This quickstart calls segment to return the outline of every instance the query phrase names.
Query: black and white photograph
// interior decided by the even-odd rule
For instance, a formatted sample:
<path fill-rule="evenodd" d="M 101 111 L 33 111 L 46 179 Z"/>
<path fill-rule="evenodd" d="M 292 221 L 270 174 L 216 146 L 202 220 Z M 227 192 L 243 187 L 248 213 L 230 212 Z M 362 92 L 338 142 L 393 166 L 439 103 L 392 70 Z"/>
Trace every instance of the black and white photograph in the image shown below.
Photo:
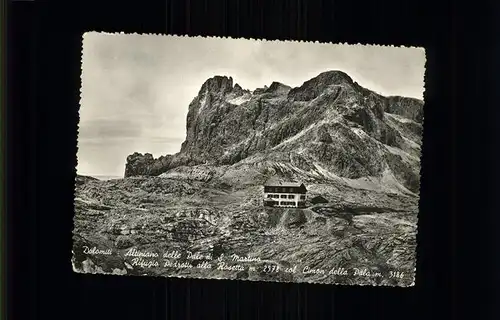
<path fill-rule="evenodd" d="M 342 285 L 413 286 L 415 282 L 424 108 L 426 50 L 415 47 L 160 35 L 88 32 L 82 36 L 82 62 L 75 190 L 72 264 L 74 272 L 90 274 L 238 280 Z"/>

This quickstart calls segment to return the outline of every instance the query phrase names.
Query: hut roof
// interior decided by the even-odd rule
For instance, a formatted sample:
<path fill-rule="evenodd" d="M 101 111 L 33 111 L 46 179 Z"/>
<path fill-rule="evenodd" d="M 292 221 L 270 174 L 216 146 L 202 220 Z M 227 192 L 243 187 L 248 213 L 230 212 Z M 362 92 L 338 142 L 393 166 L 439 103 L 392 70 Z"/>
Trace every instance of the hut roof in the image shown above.
<path fill-rule="evenodd" d="M 280 181 L 273 179 L 272 180 L 268 180 L 264 185 L 265 186 L 272 186 L 289 187 L 300 187 L 304 184 L 298 182 Z"/>

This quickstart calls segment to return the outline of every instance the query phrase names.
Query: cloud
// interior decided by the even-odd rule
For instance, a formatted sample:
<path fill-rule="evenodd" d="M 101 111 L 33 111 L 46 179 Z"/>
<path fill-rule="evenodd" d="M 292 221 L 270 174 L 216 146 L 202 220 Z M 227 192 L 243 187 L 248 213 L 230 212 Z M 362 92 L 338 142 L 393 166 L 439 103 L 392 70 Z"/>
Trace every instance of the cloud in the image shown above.
<path fill-rule="evenodd" d="M 79 139 L 106 139 L 121 138 L 119 139 L 133 138 L 141 136 L 142 128 L 139 123 L 135 122 L 131 119 L 123 120 L 125 119 L 98 119 L 84 122 L 80 125 L 79 134 Z"/>

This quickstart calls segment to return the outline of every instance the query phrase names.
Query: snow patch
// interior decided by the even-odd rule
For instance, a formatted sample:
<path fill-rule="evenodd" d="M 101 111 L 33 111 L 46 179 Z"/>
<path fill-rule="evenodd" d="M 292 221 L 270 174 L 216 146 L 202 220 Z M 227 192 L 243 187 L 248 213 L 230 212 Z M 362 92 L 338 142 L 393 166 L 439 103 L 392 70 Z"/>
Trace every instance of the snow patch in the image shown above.
<path fill-rule="evenodd" d="M 386 145 L 384 145 L 387 150 L 392 154 L 401 156 L 404 160 L 409 161 L 415 161 L 419 162 L 419 159 L 416 157 L 398 148 L 393 147 Z"/>
<path fill-rule="evenodd" d="M 201 113 L 201 112 L 204 108 L 206 105 L 206 95 L 203 95 L 202 99 L 201 97 L 199 104 L 200 102 L 200 108 L 198 110 L 198 114 Z"/>
<path fill-rule="evenodd" d="M 336 180 L 341 180 L 339 181 L 343 180 L 331 172 L 321 166 L 319 163 L 315 162 L 313 164 L 318 174 L 324 177 Z"/>
<path fill-rule="evenodd" d="M 356 189 L 358 189 L 374 191 L 378 192 L 383 191 L 383 187 L 379 184 L 378 183 L 377 179 L 372 177 L 364 177 L 357 179 L 353 179 L 343 178 L 343 181 L 350 187 Z"/>
<path fill-rule="evenodd" d="M 313 163 L 318 172 L 322 175 L 354 189 L 358 189 L 374 191 L 387 191 L 380 184 L 379 179 L 372 177 L 364 177 L 357 179 L 351 179 L 337 176 L 337 175 L 321 167 L 318 163 Z"/>
<path fill-rule="evenodd" d="M 322 176 L 338 182 L 354 189 L 368 190 L 371 191 L 415 195 L 415 194 L 402 185 L 394 176 L 392 172 L 388 168 L 383 172 L 382 177 L 364 177 L 357 179 L 352 179 L 340 177 L 324 168 L 319 163 L 313 163 L 317 171 L 309 173 L 318 176 Z"/>
<path fill-rule="evenodd" d="M 402 123 L 416 123 L 416 122 L 412 120 L 399 115 L 394 114 L 385 112 L 386 115 L 395 120 Z"/>
<path fill-rule="evenodd" d="M 402 136 L 405 142 L 412 148 L 414 148 L 420 150 L 421 148 L 421 146 L 417 143 L 412 140 L 409 139 L 403 136 Z"/>
<path fill-rule="evenodd" d="M 247 95 L 243 95 L 229 100 L 227 102 L 234 105 L 240 105 L 251 100 L 251 96 Z"/>
<path fill-rule="evenodd" d="M 272 148 L 272 150 L 274 150 L 282 146 L 295 141 L 303 136 L 308 132 L 314 128 L 314 127 L 318 127 L 322 125 L 323 124 L 325 124 L 329 121 L 325 120 L 321 120 L 320 122 L 314 123 L 293 136 L 288 138 Z"/>
<path fill-rule="evenodd" d="M 409 194 L 414 195 L 414 193 L 410 191 L 401 184 L 394 176 L 390 170 L 387 169 L 383 172 L 382 177 L 364 177 L 356 179 L 341 178 L 349 187 L 356 189 L 369 190 L 379 192 L 391 193 L 404 194 Z"/>
<path fill-rule="evenodd" d="M 386 168 L 383 173 L 381 180 L 380 179 L 381 184 L 390 190 L 397 191 L 408 194 L 415 195 L 417 195 L 416 194 L 412 192 L 402 185 L 396 178 L 392 172 L 392 171 L 387 168 Z"/>
<path fill-rule="evenodd" d="M 351 129 L 357 136 L 361 138 L 365 138 L 368 137 L 368 136 L 365 131 L 359 128 L 351 128 Z"/>

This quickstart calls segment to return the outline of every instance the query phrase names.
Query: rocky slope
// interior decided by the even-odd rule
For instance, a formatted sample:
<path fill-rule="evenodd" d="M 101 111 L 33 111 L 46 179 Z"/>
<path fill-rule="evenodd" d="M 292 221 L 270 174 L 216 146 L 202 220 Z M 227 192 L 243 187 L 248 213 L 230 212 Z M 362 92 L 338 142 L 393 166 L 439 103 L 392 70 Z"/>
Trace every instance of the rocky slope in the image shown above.
<path fill-rule="evenodd" d="M 154 159 L 152 155 L 136 153 L 128 156 L 124 179 L 104 181 L 78 176 L 75 189 L 74 269 L 80 272 L 139 275 L 147 275 L 350 284 L 411 285 L 414 279 L 421 141 L 423 114 L 423 101 L 401 97 L 384 97 L 359 86 L 343 72 L 331 71 L 320 74 L 296 89 L 276 82 L 252 92 L 243 89 L 230 78 L 217 76 L 206 81 L 190 105 L 187 118 L 187 135 L 179 153 Z M 301 181 L 307 186 L 309 202 L 306 209 L 276 209 L 262 207 L 262 184 L 271 176 L 279 179 Z M 162 253 L 176 251 L 209 254 L 213 257 L 233 255 L 259 257 L 260 261 L 251 263 L 256 269 L 220 270 L 216 268 L 189 268 L 164 263 L 172 260 L 161 258 Z M 308 270 L 357 269 L 388 275 L 390 271 L 402 272 L 405 276 L 393 277 L 329 275 L 319 272 L 304 272 L 304 266 Z M 133 264 L 125 253 L 131 249 L 158 252 L 157 265 Z M 112 255 L 85 254 L 83 247 L 114 251 Z M 271 266 L 279 267 L 280 272 L 264 272 Z M 194 262 L 184 257 L 175 261 L 185 264 Z M 310 202 L 317 196 L 323 199 L 322 203 Z M 282 272 L 298 267 L 302 272 Z"/>
<path fill-rule="evenodd" d="M 395 285 L 407 286 L 412 284 L 414 279 L 418 199 L 414 197 L 353 188 L 347 186 L 311 185 L 310 196 L 323 195 L 329 202 L 315 205 L 309 202 L 307 209 L 289 209 L 265 208 L 260 205 L 260 187 L 235 190 L 202 182 L 156 177 L 135 177 L 105 181 L 77 178 L 85 181 L 76 188 L 73 266 L 77 272 L 137 275 L 240 279 L 245 280 L 305 282 L 348 284 Z M 244 264 L 245 270 L 218 270 L 216 262 L 208 260 L 214 266 L 210 269 L 189 269 L 173 266 L 165 267 L 164 262 L 173 260 L 162 259 L 162 254 L 175 250 L 183 253 L 194 252 L 213 255 L 214 259 L 222 254 L 228 257 L 233 255 L 257 257 L 261 260 Z M 160 257 L 153 259 L 159 265 L 149 266 L 137 264 L 125 254 L 132 248 L 145 252 L 157 252 Z M 327 272 L 334 268 L 344 268 L 351 273 L 347 276 L 333 276 L 326 274 L 309 274 L 301 272 L 306 267 Z M 352 273 L 355 268 L 384 273 L 386 277 L 355 277 Z M 281 271 L 297 265 L 297 273 L 278 272 L 271 274 L 264 272 L 265 265 L 279 266 Z M 84 247 L 112 250 L 113 254 L 108 256 L 85 254 Z M 404 273 L 403 279 L 389 278 L 387 273 L 392 270 Z M 194 263 L 183 256 L 178 263 Z M 234 261 L 228 260 L 229 265 L 235 265 Z M 251 264 L 256 270 L 248 269 Z"/>

